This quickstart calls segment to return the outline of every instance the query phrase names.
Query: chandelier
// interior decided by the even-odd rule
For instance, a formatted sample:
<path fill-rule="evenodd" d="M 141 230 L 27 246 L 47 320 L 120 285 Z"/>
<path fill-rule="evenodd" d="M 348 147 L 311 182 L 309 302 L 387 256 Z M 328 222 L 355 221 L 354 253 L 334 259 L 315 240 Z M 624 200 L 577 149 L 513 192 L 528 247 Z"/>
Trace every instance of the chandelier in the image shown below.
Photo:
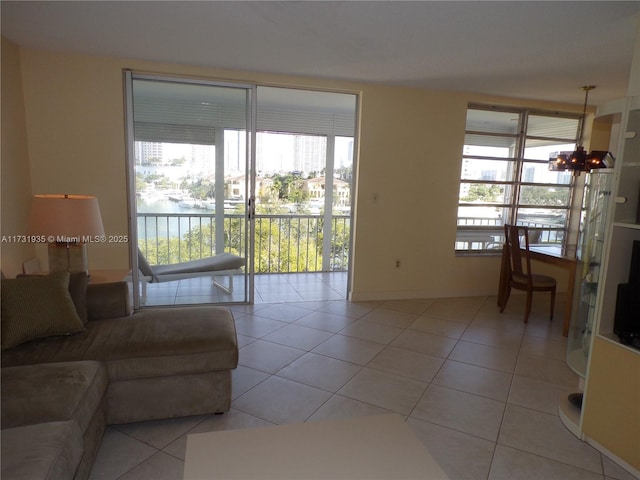
<path fill-rule="evenodd" d="M 588 172 L 594 169 L 611 167 L 615 160 L 609 151 L 594 151 L 587 153 L 583 146 L 583 133 L 589 92 L 597 87 L 591 85 L 587 85 L 580 88 L 585 92 L 585 97 L 582 116 L 580 120 L 578 134 L 578 141 L 576 148 L 573 152 L 566 151 L 554 152 L 549 156 L 549 171 L 571 171 L 574 176 L 578 176 L 582 172 Z"/>

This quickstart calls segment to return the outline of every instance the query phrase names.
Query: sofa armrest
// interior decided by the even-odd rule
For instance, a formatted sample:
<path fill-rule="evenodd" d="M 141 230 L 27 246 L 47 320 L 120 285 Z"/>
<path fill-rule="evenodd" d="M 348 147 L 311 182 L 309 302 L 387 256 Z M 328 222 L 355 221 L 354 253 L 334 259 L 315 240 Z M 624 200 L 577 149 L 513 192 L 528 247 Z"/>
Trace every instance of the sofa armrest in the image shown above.
<path fill-rule="evenodd" d="M 123 281 L 109 283 L 91 284 L 87 285 L 87 316 L 89 321 L 127 316 L 131 315 L 131 308 L 129 298 L 129 290 L 128 283 Z"/>

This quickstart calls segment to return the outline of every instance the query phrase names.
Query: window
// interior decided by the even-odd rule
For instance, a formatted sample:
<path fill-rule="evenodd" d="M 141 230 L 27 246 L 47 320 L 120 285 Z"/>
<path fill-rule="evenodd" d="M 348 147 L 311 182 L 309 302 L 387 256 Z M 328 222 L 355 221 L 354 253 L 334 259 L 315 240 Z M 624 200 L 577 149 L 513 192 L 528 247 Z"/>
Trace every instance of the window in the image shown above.
<path fill-rule="evenodd" d="M 574 183 L 570 172 L 548 172 L 549 154 L 556 151 L 574 150 L 578 133 L 579 115 L 564 113 L 470 105 L 467 112 L 465 141 L 463 150 L 455 248 L 457 253 L 494 253 L 499 250 L 504 239 L 503 224 L 514 223 L 530 227 L 533 234 L 532 243 L 564 244 L 567 237 Z"/>

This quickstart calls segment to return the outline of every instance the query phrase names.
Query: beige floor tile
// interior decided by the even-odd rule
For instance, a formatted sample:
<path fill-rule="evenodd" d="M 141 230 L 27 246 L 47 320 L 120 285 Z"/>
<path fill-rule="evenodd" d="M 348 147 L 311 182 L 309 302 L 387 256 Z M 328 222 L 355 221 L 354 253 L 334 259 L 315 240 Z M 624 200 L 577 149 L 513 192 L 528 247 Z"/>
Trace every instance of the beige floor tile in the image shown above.
<path fill-rule="evenodd" d="M 552 415 L 513 405 L 508 405 L 505 414 L 499 438 L 498 443 L 564 463 L 596 473 L 602 473 L 600 454 L 594 449 L 574 436 L 561 422 L 557 415 Z"/>
<path fill-rule="evenodd" d="M 522 340 L 522 334 L 516 333 L 473 325 L 470 325 L 464 332 L 461 339 L 467 341 L 491 346 L 519 350 Z"/>
<path fill-rule="evenodd" d="M 390 410 L 384 409 L 380 407 L 354 399 L 338 395 L 334 395 L 317 410 L 308 420 L 311 421 L 330 420 L 363 416 L 383 414 L 394 413 Z"/>
<path fill-rule="evenodd" d="M 411 417 L 406 421 L 428 451 L 451 480 L 472 480 L 485 479 L 489 471 L 495 446 L 493 442 Z"/>
<path fill-rule="evenodd" d="M 532 454 L 501 445 L 498 445 L 496 450 L 489 477 L 490 480 L 602 480 L 602 475 L 591 472 L 569 465 Z"/>
<path fill-rule="evenodd" d="M 355 321 L 355 319 L 345 315 L 341 315 L 325 312 L 313 312 L 308 315 L 296 321 L 295 325 L 304 326 L 334 333 L 338 332 Z"/>
<path fill-rule="evenodd" d="M 204 421 L 209 416 L 205 415 L 192 416 L 169 419 L 157 420 L 118 425 L 114 425 L 113 428 L 131 437 L 141 441 L 158 449 L 161 449 L 172 442 L 177 438 Z"/>
<path fill-rule="evenodd" d="M 118 480 L 177 480 L 182 478 L 184 469 L 184 462 L 170 455 L 163 452 L 157 452 L 151 457 L 135 467 L 125 474 Z"/>
<path fill-rule="evenodd" d="M 257 315 L 274 320 L 286 322 L 290 323 L 300 319 L 310 313 L 309 310 L 299 307 L 294 304 L 281 303 L 279 304 L 273 304 L 259 311 Z"/>
<path fill-rule="evenodd" d="M 335 301 L 317 310 L 320 312 L 327 313 L 356 319 L 360 318 L 377 307 L 378 305 L 373 302 L 351 302 L 344 300 L 346 301 Z"/>
<path fill-rule="evenodd" d="M 445 359 L 394 347 L 387 347 L 374 358 L 367 366 L 372 368 L 407 377 L 427 383 L 431 382 L 433 378 L 441 367 Z"/>
<path fill-rule="evenodd" d="M 405 331 L 404 329 L 387 325 L 372 322 L 362 319 L 352 323 L 340 331 L 340 334 L 376 342 L 377 343 L 388 344 Z"/>
<path fill-rule="evenodd" d="M 551 358 L 547 358 L 535 355 L 520 354 L 517 363 L 515 373 L 517 375 L 543 381 L 549 383 L 571 387 L 578 385 L 578 377 L 568 366 L 565 361 Z"/>
<path fill-rule="evenodd" d="M 232 399 L 236 398 L 263 381 L 268 378 L 270 374 L 240 365 L 232 371 Z"/>
<path fill-rule="evenodd" d="M 416 320 L 417 315 L 383 308 L 377 308 L 364 315 L 361 319 L 372 322 L 399 328 L 406 328 Z"/>
<path fill-rule="evenodd" d="M 432 384 L 420 400 L 410 416 L 495 442 L 497 438 L 505 406 L 503 402 Z"/>
<path fill-rule="evenodd" d="M 505 313 L 500 314 L 496 306 L 491 308 L 491 310 L 483 311 L 476 315 L 469 326 L 474 327 L 487 328 L 514 334 L 523 335 L 526 327 L 523 321 L 522 314 L 514 315 L 510 315 L 505 312 Z"/>
<path fill-rule="evenodd" d="M 332 333 L 316 329 L 294 324 L 290 324 L 264 337 L 264 340 L 308 351 L 312 349 L 332 336 Z"/>
<path fill-rule="evenodd" d="M 518 355 L 518 350 L 507 349 L 489 346 L 463 341 L 459 341 L 454 348 L 449 357 L 450 359 L 465 363 L 501 371 L 508 373 L 513 373 L 515 368 Z"/>
<path fill-rule="evenodd" d="M 447 360 L 433 382 L 435 384 L 490 398 L 504 402 L 507 398 L 511 384 L 512 375 L 478 366 Z"/>
<path fill-rule="evenodd" d="M 368 368 L 364 368 L 357 375 L 338 391 L 338 394 L 368 403 L 405 415 L 409 414 L 426 388 L 426 383 Z"/>
<path fill-rule="evenodd" d="M 416 319 L 409 327 L 409 329 L 417 331 L 451 338 L 455 339 L 459 339 L 463 334 L 468 325 L 467 321 L 457 321 L 449 319 L 434 317 L 427 312 Z"/>
<path fill-rule="evenodd" d="M 273 320 L 251 314 L 235 320 L 236 328 L 237 333 L 254 338 L 261 338 L 287 325 L 287 323 L 275 320 Z"/>
<path fill-rule="evenodd" d="M 278 376 L 299 382 L 308 385 L 332 392 L 336 392 L 356 374 L 362 369 L 362 366 L 325 356 L 312 353 L 307 353 L 282 369 L 277 374 Z"/>
<path fill-rule="evenodd" d="M 521 353 L 531 355 L 536 355 L 563 361 L 566 359 L 567 351 L 567 338 L 549 338 L 526 335 L 523 339 L 522 346 L 520 350 Z"/>
<path fill-rule="evenodd" d="M 108 480 L 120 478 L 124 474 L 150 457 L 155 454 L 157 450 L 153 447 L 130 437 L 112 428 L 107 428 L 103 438 L 101 446 L 96 458 L 89 477 L 92 480 Z"/>
<path fill-rule="evenodd" d="M 402 348 L 437 357 L 445 358 L 451 353 L 457 342 L 456 340 L 442 336 L 420 332 L 412 330 L 407 330 L 397 337 L 390 345 L 394 347 Z"/>
<path fill-rule="evenodd" d="M 239 364 L 251 368 L 269 373 L 274 373 L 305 353 L 306 351 L 261 340 L 257 341 L 242 348 L 239 352 Z"/>
<path fill-rule="evenodd" d="M 383 302 L 382 307 L 387 310 L 392 310 L 417 315 L 421 314 L 429 307 L 433 304 L 434 300 L 432 299 L 411 299 L 407 300 L 391 300 Z"/>
<path fill-rule="evenodd" d="M 326 401 L 331 397 L 331 393 L 293 381 L 273 376 L 240 397 L 234 401 L 234 408 L 241 411 L 272 423 L 278 424 L 303 422 L 309 417 Z"/>
<path fill-rule="evenodd" d="M 453 298 L 445 298 L 435 299 L 431 305 L 426 311 L 425 314 L 431 317 L 441 318 L 456 321 L 469 323 L 486 301 L 486 297 L 457 297 Z"/>
<path fill-rule="evenodd" d="M 557 414 L 559 401 L 562 395 L 566 395 L 572 393 L 572 389 L 566 386 L 554 384 L 531 378 L 516 375 L 514 376 L 509 396 L 508 403 L 551 414 Z M 576 383 L 575 391 L 578 391 Z"/>
<path fill-rule="evenodd" d="M 342 335 L 335 335 L 324 342 L 314 349 L 313 353 L 329 356 L 341 360 L 362 365 L 365 365 L 383 349 L 384 345 L 366 340 Z"/>

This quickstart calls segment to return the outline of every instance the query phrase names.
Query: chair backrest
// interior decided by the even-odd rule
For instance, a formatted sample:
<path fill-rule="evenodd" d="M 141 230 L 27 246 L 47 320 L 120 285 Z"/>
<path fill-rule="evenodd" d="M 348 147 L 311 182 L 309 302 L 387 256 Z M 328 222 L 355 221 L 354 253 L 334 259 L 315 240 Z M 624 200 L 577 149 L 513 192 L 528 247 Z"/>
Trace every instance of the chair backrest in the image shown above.
<path fill-rule="evenodd" d="M 505 224 L 505 244 L 508 250 L 509 259 L 510 275 L 515 276 L 521 281 L 525 279 L 530 282 L 532 281 L 529 251 L 529 231 L 527 227 L 514 225 Z M 521 239 L 524 239 L 524 249 L 522 248 Z"/>

